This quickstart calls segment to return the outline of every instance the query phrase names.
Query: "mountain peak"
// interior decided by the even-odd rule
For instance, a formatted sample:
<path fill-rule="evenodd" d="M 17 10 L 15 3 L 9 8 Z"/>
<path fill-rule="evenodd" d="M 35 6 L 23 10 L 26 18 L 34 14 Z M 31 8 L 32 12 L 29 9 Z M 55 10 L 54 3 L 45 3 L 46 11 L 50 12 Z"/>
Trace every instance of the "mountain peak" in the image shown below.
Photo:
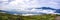
<path fill-rule="evenodd" d="M 56 9 L 56 13 L 60 13 L 60 9 Z"/>
<path fill-rule="evenodd" d="M 53 10 L 57 10 L 49 7 L 42 7 L 40 8 L 35 8 L 38 9 L 42 9 L 47 10 L 45 9 Z"/>

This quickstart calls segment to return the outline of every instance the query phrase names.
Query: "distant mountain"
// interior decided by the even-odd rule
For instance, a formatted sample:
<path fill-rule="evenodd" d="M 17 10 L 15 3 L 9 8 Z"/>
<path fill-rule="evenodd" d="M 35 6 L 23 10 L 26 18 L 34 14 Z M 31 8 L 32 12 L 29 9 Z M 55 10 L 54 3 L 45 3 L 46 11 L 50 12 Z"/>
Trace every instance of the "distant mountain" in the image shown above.
<path fill-rule="evenodd" d="M 56 9 L 56 13 L 60 13 L 60 9 Z"/>
<path fill-rule="evenodd" d="M 56 9 L 48 7 L 43 7 L 39 8 L 35 8 L 38 9 L 49 10 L 55 10 L 55 13 L 60 13 L 60 9 Z"/>
<path fill-rule="evenodd" d="M 38 12 L 40 13 L 34 12 L 29 12 L 19 11 L 21 12 L 15 11 L 8 11 L 0 10 L 0 12 L 5 12 L 11 14 L 19 14 L 17 15 L 26 14 L 46 14 L 44 13 Z"/>
<path fill-rule="evenodd" d="M 15 10 L 11 10 L 11 11 L 4 11 L 4 10 L 0 10 L 0 12 L 5 12 L 10 14 L 18 14 L 19 16 L 20 14 L 30 14 L 31 13 L 31 14 L 47 14 L 43 12 L 30 12 L 30 11 L 15 11 Z M 50 8 L 50 7 L 41 7 L 41 8 L 35 8 L 35 9 L 42 9 L 42 10 L 39 10 L 40 11 L 46 10 L 47 12 L 48 10 L 52 10 L 52 11 L 57 10 L 55 11 L 56 13 L 60 13 L 60 9 L 54 9 L 54 8 Z M 37 10 L 38 11 L 38 10 Z M 49 11 L 50 12 L 50 11 Z"/>
<path fill-rule="evenodd" d="M 1 10 L 0 9 L 0 13 L 9 13 L 7 11 Z"/>
<path fill-rule="evenodd" d="M 2 12 L 3 14 L 3 12 L 11 14 L 14 14 L 15 12 L 10 11 L 12 12 L 8 11 L 0 10 L 0 12 Z"/>
<path fill-rule="evenodd" d="M 46 9 L 51 10 L 56 10 L 56 9 L 48 7 L 40 7 L 42 8 L 37 8 L 35 9 L 39 9 L 48 10 Z"/>
<path fill-rule="evenodd" d="M 0 12 L 5 12 L 7 11 L 0 10 Z"/>

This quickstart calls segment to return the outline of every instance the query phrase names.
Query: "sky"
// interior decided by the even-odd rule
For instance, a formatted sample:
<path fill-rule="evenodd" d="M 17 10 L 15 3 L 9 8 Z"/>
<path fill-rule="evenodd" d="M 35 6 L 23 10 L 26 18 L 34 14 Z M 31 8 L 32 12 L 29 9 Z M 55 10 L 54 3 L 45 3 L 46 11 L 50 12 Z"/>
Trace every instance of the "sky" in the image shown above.
<path fill-rule="evenodd" d="M 30 11 L 30 12 L 32 11 L 32 12 L 35 12 L 36 11 L 36 12 L 39 12 L 40 10 L 39 11 L 36 11 L 36 10 L 39 10 L 34 8 L 39 8 L 39 7 L 50 7 L 55 9 L 60 9 L 60 0 L 0 0 L 0 10 L 8 10 L 8 11 L 15 10 L 15 11 L 26 11 L 29 12 Z M 34 11 L 35 10 L 35 11 Z M 44 12 L 44 11 L 43 12 Z"/>
<path fill-rule="evenodd" d="M 44 7 L 51 7 L 56 9 L 60 9 L 59 5 L 60 7 L 60 1 L 59 3 L 60 0 L 0 0 L 1 3 L 0 4 L 2 7 L 3 8 L 9 8 L 7 7 L 12 8 L 33 8 Z"/>

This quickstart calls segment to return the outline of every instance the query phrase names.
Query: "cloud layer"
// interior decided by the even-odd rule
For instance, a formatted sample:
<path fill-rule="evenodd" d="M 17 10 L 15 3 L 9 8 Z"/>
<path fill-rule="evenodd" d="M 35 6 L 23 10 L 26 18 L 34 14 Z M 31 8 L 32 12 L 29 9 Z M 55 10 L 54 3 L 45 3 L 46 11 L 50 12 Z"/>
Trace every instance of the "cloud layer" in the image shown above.
<path fill-rule="evenodd" d="M 58 9 L 60 9 L 59 7 L 60 5 L 59 4 L 59 0 L 55 1 L 57 0 L 15 0 L 11 2 L 10 2 L 7 0 L 2 0 L 3 4 L 2 3 L 3 6 L 1 7 L 5 9 L 6 8 L 10 9 L 9 8 L 15 9 L 19 8 L 17 9 L 21 8 L 25 8 L 23 9 L 28 8 L 32 8 L 43 7 L 50 7 Z M 7 3 L 10 3 L 8 5 L 4 5 Z M 7 1 L 8 2 L 3 2 L 3 1 Z"/>
<path fill-rule="evenodd" d="M 54 13 L 54 11 L 52 10 L 48 10 L 36 9 L 34 8 L 45 7 L 50 7 L 56 9 L 60 9 L 59 5 L 60 7 L 59 3 L 60 4 L 60 2 L 59 2 L 60 0 L 16 0 L 13 1 L 9 0 L 11 1 L 7 0 L 1 0 L 2 3 L 0 3 L 1 4 L 0 7 L 1 5 L 0 10 L 12 11 L 12 10 L 20 12 L 20 11 L 31 12 L 41 12 L 48 13 L 46 12 L 50 13 Z"/>

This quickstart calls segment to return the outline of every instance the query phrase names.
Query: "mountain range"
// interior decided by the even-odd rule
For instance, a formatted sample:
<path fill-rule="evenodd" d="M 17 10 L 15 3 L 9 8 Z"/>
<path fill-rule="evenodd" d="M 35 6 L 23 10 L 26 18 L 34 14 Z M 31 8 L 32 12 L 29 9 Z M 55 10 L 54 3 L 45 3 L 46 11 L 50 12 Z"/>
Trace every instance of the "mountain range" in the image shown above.
<path fill-rule="evenodd" d="M 57 10 L 54 12 L 59 13 L 60 13 L 60 9 L 56 9 L 48 7 L 42 7 L 40 8 L 35 8 L 38 9 L 49 10 Z"/>
<path fill-rule="evenodd" d="M 35 8 L 38 9 L 49 10 L 56 10 L 56 9 L 48 7 L 41 7 L 39 8 Z"/>
<path fill-rule="evenodd" d="M 11 14 L 30 14 L 28 13 L 35 14 L 47 14 L 42 12 L 36 13 L 38 12 L 26 12 L 22 11 L 18 12 L 19 11 L 15 11 L 11 10 L 13 11 L 8 11 L 0 10 L 0 12 L 5 12 Z M 34 8 L 37 9 L 48 10 L 55 10 L 55 13 L 60 13 L 60 9 L 56 9 L 48 7 L 43 7 L 39 8 Z"/>

